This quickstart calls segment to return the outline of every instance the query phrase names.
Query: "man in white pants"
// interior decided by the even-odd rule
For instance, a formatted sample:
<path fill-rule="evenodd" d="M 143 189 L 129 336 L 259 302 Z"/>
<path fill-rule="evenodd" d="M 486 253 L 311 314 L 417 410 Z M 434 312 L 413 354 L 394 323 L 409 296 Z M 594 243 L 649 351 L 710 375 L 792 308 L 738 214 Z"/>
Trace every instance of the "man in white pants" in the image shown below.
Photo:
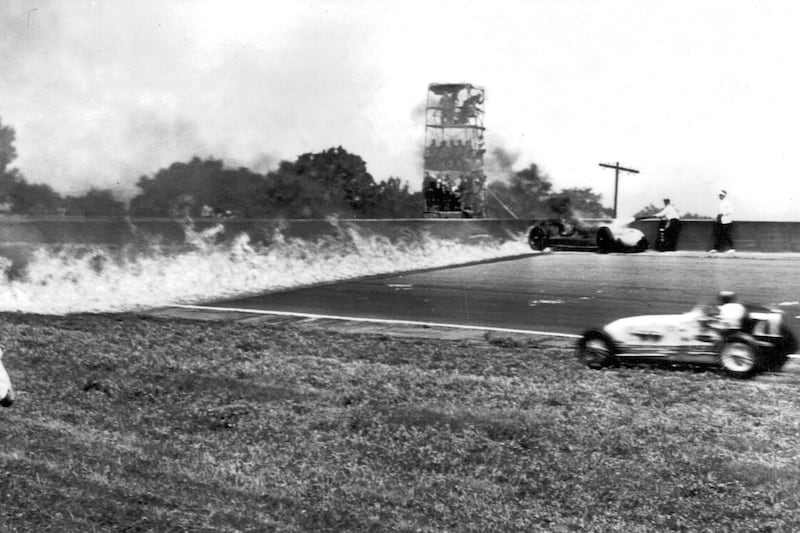
<path fill-rule="evenodd" d="M 652 216 L 662 219 L 662 224 L 664 238 L 663 247 L 659 248 L 659 251 L 675 251 L 677 248 L 677 243 L 680 232 L 681 224 L 680 215 L 676 207 L 672 204 L 670 198 L 663 198 L 664 208 Z"/>
<path fill-rule="evenodd" d="M 730 253 L 736 252 L 732 241 L 733 209 L 729 199 L 727 199 L 727 190 L 720 190 L 719 195 L 720 202 L 719 204 L 715 227 L 715 238 L 713 247 L 709 253 L 715 253 L 718 251 L 726 251 Z"/>

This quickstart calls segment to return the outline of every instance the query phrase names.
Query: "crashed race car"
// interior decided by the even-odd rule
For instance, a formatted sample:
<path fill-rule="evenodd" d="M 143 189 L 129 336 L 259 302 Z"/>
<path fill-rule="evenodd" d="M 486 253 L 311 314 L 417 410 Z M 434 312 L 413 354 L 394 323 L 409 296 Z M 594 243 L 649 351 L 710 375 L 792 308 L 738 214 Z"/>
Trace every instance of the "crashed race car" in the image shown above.
<path fill-rule="evenodd" d="M 578 343 L 578 358 L 590 368 L 601 368 L 629 362 L 641 362 L 715 366 L 731 377 L 746 379 L 763 372 L 780 370 L 799 347 L 797 338 L 785 324 L 782 311 L 753 304 L 739 304 L 731 293 L 721 293 L 719 305 L 698 305 L 687 313 L 670 315 L 650 315 L 629 317 L 616 320 L 599 329 L 592 329 L 584 333 Z"/>
<path fill-rule="evenodd" d="M 542 251 L 548 250 L 565 251 L 595 251 L 601 253 L 619 252 L 624 253 L 633 253 L 645 251 L 649 244 L 642 231 L 630 227 L 622 221 L 613 221 L 594 224 L 586 222 L 572 222 L 561 219 L 542 220 L 527 230 L 528 243 L 533 250 Z"/>

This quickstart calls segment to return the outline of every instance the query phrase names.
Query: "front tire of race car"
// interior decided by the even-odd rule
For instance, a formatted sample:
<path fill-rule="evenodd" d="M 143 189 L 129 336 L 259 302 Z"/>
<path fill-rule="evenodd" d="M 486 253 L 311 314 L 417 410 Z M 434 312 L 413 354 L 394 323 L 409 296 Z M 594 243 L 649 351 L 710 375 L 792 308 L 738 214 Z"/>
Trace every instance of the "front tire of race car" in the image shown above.
<path fill-rule="evenodd" d="M 529 246 L 534 250 L 542 251 L 547 248 L 548 242 L 548 237 L 544 229 L 538 226 L 534 226 L 529 232 L 528 239 Z"/>
<path fill-rule="evenodd" d="M 748 342 L 742 339 L 733 338 L 726 341 L 720 350 L 719 359 L 719 363 L 722 369 L 728 376 L 740 379 L 747 379 L 752 377 L 758 373 L 764 365 L 763 359 L 758 350 Z"/>
<path fill-rule="evenodd" d="M 614 246 L 614 239 L 613 235 L 611 231 L 608 227 L 602 227 L 598 229 L 596 236 L 596 241 L 597 249 L 599 253 L 607 253 L 611 252 Z"/>
<path fill-rule="evenodd" d="M 599 369 L 610 366 L 616 363 L 615 352 L 613 342 L 604 334 L 598 331 L 589 331 L 584 334 L 579 341 L 577 350 L 578 358 L 581 362 L 590 368 L 595 369 Z"/>

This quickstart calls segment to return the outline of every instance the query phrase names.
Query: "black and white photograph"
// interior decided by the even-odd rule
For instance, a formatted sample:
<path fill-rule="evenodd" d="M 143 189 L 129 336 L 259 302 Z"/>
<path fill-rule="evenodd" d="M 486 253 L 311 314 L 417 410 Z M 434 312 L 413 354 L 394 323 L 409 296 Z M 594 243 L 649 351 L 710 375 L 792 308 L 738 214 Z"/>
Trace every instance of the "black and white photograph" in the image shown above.
<path fill-rule="evenodd" d="M 0 3 L 0 533 L 53 532 L 791 532 L 800 530 L 800 76 L 800 3 L 784 0 L 502 0 L 493 3 L 470 0 L 229 0 L 5 0 Z"/>

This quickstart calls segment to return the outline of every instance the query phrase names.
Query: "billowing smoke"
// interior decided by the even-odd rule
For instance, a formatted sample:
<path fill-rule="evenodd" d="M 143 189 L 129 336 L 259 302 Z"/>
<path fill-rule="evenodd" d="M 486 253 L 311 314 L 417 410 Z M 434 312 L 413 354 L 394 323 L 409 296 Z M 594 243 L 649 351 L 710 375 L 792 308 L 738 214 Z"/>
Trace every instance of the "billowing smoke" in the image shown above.
<path fill-rule="evenodd" d="M 500 146 L 494 146 L 487 152 L 487 156 L 484 159 L 485 174 L 489 177 L 489 181 L 498 180 L 507 182 L 514 173 L 514 168 L 520 156 L 520 152 L 511 150 Z"/>
<path fill-rule="evenodd" d="M 422 123 L 426 118 L 427 102 L 423 99 L 411 108 L 410 117 L 413 120 Z"/>
<path fill-rule="evenodd" d="M 262 173 L 273 168 L 278 161 L 337 144 L 351 146 L 361 139 L 371 123 L 373 91 L 365 90 L 361 80 L 377 79 L 377 66 L 365 65 L 359 48 L 352 45 L 352 18 L 332 9 L 323 19 L 303 17 L 306 8 L 265 6 L 259 13 L 271 16 L 250 16 L 216 2 L 149 2 L 139 5 L 122 2 L 58 2 L 47 0 L 19 0 L 0 3 L 0 49 L 4 58 L 0 87 L 0 119 L 15 130 L 18 159 L 13 163 L 30 183 L 45 183 L 61 194 L 78 195 L 91 188 L 109 188 L 127 198 L 139 192 L 134 185 L 139 177 L 196 157 L 221 159 L 230 167 L 244 166 Z"/>
<path fill-rule="evenodd" d="M 257 173 L 265 174 L 277 167 L 280 161 L 278 157 L 267 154 L 260 154 L 254 158 L 247 164 L 236 166 L 243 166 Z"/>

